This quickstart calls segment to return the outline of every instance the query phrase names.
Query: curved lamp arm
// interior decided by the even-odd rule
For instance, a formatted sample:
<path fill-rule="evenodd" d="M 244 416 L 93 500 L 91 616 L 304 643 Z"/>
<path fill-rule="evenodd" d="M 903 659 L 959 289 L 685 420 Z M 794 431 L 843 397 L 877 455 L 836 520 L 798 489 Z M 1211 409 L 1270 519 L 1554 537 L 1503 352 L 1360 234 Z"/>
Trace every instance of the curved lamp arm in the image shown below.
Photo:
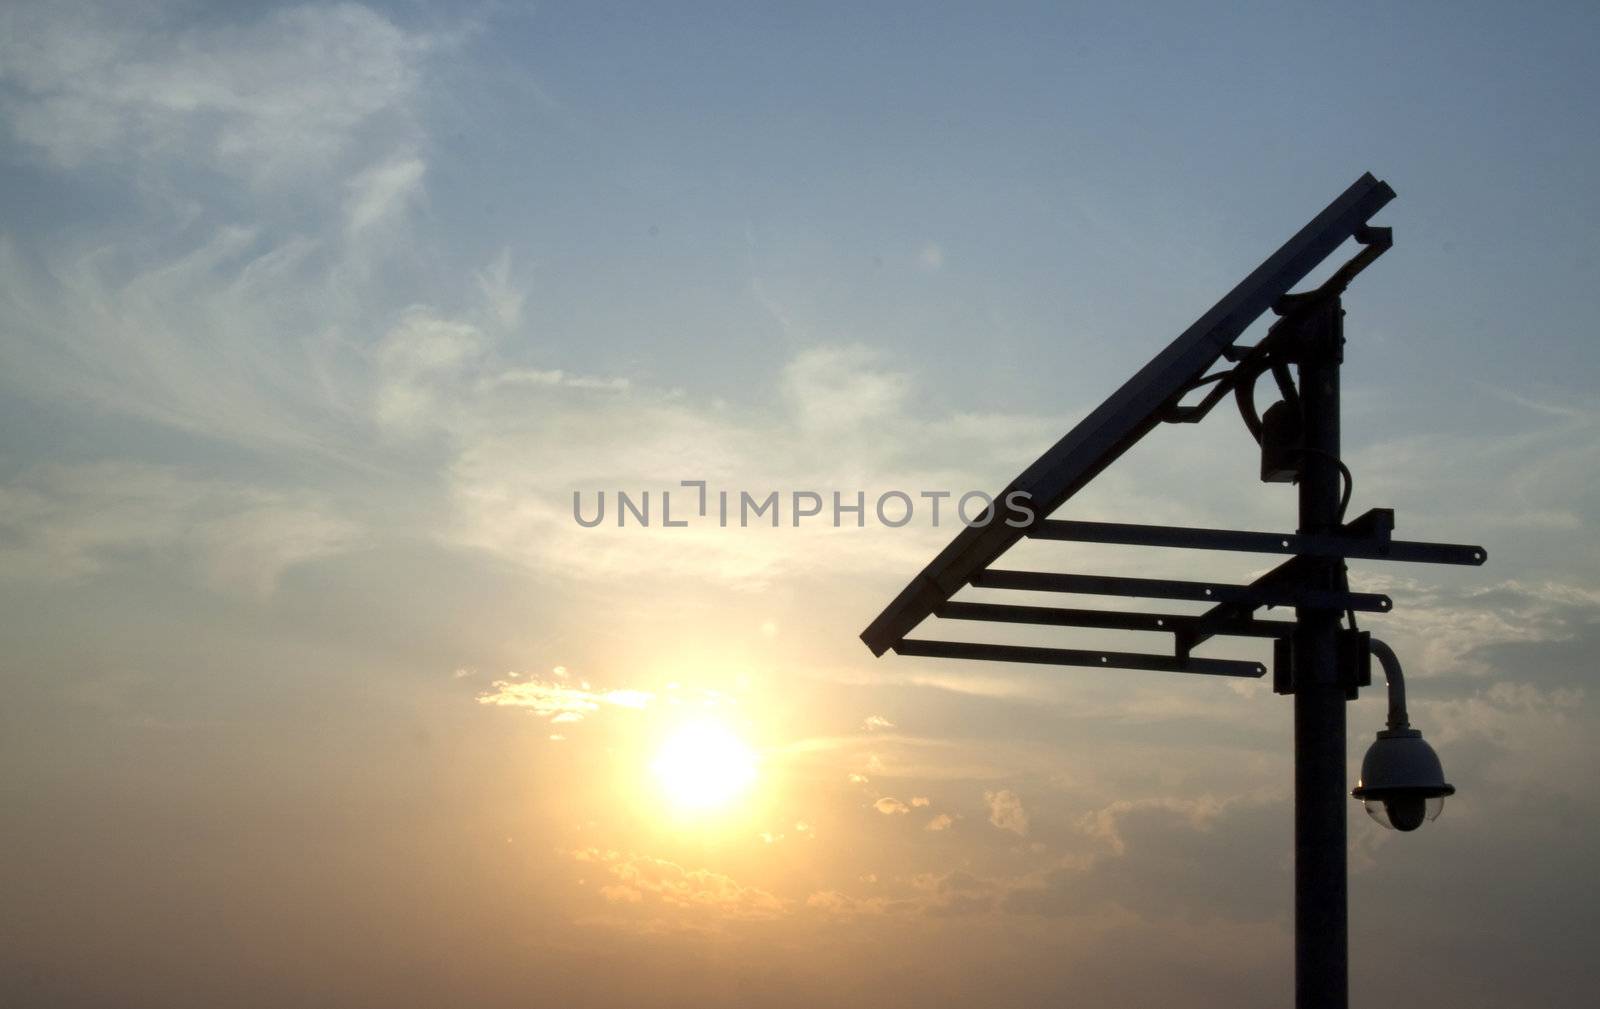
<path fill-rule="evenodd" d="M 1400 663 L 1394 651 L 1385 642 L 1373 637 L 1369 641 L 1369 652 L 1377 657 L 1384 670 L 1388 686 L 1389 705 L 1388 722 L 1388 729 L 1402 729 L 1410 727 L 1406 707 L 1404 682 Z"/>

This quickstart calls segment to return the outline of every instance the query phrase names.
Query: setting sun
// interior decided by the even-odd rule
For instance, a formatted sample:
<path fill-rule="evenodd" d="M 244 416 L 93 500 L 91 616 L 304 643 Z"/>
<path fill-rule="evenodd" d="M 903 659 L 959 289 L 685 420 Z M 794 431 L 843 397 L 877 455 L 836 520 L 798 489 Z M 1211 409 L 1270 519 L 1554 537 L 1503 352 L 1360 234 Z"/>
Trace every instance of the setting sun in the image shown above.
<path fill-rule="evenodd" d="M 687 724 L 679 728 L 663 743 L 651 764 L 651 770 L 670 803 L 679 810 L 689 812 L 707 811 L 725 806 L 745 792 L 757 776 L 755 753 L 729 729 L 717 722 L 704 721 Z"/>

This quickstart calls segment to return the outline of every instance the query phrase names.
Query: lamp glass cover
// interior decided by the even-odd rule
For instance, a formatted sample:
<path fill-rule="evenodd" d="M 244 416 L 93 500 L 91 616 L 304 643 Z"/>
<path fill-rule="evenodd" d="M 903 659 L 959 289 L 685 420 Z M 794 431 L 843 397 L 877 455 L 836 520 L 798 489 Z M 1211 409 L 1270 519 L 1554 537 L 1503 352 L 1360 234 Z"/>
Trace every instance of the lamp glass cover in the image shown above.
<path fill-rule="evenodd" d="M 1368 798 L 1363 800 L 1363 808 L 1373 820 L 1385 828 L 1404 832 L 1417 829 L 1425 822 L 1431 822 L 1441 815 L 1444 803 L 1444 796 L 1434 796 L 1425 798 L 1413 796 L 1404 796 L 1381 799 Z"/>

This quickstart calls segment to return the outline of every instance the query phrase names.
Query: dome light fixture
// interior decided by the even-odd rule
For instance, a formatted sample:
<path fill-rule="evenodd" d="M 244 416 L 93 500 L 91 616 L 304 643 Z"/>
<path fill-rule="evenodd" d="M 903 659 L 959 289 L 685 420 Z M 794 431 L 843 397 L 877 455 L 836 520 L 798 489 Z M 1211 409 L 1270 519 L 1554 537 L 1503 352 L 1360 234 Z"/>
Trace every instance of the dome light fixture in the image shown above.
<path fill-rule="evenodd" d="M 1410 727 L 1406 711 L 1403 678 L 1397 656 L 1387 644 L 1377 639 L 1370 639 L 1370 650 L 1384 668 L 1389 692 L 1388 727 L 1378 733 L 1363 760 L 1360 779 L 1351 796 L 1362 801 L 1367 814 L 1384 827 L 1404 832 L 1412 831 L 1441 814 L 1445 797 L 1454 794 L 1454 787 L 1445 782 L 1439 757 L 1418 731 Z"/>

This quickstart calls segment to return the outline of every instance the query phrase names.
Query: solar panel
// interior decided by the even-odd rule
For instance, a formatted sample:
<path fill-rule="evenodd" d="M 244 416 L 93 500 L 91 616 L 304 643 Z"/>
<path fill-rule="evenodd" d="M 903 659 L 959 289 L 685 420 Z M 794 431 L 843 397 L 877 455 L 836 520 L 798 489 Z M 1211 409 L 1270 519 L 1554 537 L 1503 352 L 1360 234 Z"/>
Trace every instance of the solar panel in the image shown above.
<path fill-rule="evenodd" d="M 1033 521 L 1016 527 L 996 518 L 982 526 L 966 526 L 860 635 L 876 656 L 899 646 L 907 634 L 1020 539 L 1033 533 L 1051 514 L 1161 422 L 1163 412 L 1190 390 L 1248 327 L 1344 242 L 1362 232 L 1370 218 L 1396 195 L 1387 184 L 1365 173 L 1067 434 L 993 498 L 1004 503 L 1012 492 L 1026 492 L 1034 510 Z"/>

